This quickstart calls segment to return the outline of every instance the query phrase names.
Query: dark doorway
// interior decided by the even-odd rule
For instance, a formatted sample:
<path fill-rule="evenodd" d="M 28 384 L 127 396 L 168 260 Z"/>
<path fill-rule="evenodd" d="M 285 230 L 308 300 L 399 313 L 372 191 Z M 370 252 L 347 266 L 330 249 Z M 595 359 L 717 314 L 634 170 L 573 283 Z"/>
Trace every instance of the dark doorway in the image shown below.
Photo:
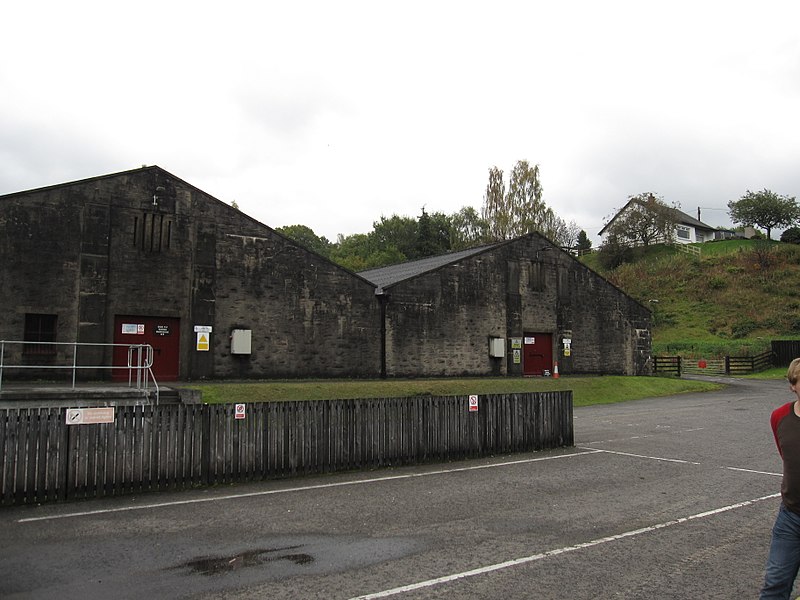
<path fill-rule="evenodd" d="M 114 344 L 150 344 L 154 349 L 153 373 L 157 381 L 173 381 L 179 379 L 179 342 L 180 338 L 179 319 L 173 318 L 130 316 L 115 316 Z M 129 375 L 127 367 L 128 363 L 128 350 L 123 347 L 114 347 L 113 367 L 122 367 L 112 369 L 113 379 L 119 381 L 126 381 Z"/>
<path fill-rule="evenodd" d="M 523 343 L 523 374 L 526 376 L 543 376 L 545 371 L 552 372 L 553 365 L 552 348 L 552 335 L 541 333 L 525 333 Z"/>

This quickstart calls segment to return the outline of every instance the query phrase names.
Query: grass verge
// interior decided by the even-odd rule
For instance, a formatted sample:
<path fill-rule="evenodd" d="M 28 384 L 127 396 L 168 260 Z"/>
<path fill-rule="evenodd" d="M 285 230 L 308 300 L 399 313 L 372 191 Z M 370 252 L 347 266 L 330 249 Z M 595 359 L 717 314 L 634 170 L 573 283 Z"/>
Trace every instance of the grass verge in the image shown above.
<path fill-rule="evenodd" d="M 376 380 L 331 380 L 267 381 L 208 383 L 184 386 L 200 390 L 205 403 L 240 403 L 282 401 L 426 396 L 477 395 L 573 390 L 574 407 L 612 403 L 693 392 L 711 391 L 723 387 L 718 384 L 700 381 L 657 377 L 606 376 L 598 377 L 586 377 L 570 376 L 557 379 L 547 378 L 406 379 Z"/>
<path fill-rule="evenodd" d="M 768 370 L 753 374 L 745 376 L 745 378 L 749 379 L 768 380 L 777 380 L 781 379 L 785 380 L 787 373 L 787 367 L 778 367 L 776 368 L 768 369 Z"/>

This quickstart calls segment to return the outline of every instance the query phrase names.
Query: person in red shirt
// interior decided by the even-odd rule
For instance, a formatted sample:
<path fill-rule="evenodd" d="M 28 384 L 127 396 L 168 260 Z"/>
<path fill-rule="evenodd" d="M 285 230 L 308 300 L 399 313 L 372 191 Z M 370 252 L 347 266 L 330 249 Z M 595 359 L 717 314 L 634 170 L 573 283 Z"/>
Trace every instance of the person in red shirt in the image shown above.
<path fill-rule="evenodd" d="M 800 390 L 798 384 L 800 377 L 800 358 L 796 358 L 790 364 L 787 375 L 791 391 L 797 396 L 794 401 L 787 403 L 773 411 L 770 421 L 776 444 L 783 463 L 783 476 L 781 486 L 782 502 L 772 532 L 772 536 L 764 583 L 760 596 L 761 600 L 770 599 L 789 599 L 800 567 Z"/>

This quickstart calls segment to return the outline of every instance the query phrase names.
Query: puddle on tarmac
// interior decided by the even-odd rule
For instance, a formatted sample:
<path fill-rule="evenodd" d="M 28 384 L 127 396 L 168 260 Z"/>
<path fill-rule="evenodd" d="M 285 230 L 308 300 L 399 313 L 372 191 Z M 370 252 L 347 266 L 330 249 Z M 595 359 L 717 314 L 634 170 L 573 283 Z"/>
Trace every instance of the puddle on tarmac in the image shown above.
<path fill-rule="evenodd" d="M 302 548 L 302 544 L 277 548 L 248 550 L 229 556 L 216 556 L 196 558 L 174 567 L 178 569 L 187 568 L 197 573 L 208 576 L 223 574 L 240 569 L 262 565 L 278 561 L 287 561 L 299 565 L 307 565 L 314 562 L 314 557 L 309 554 L 296 551 Z"/>

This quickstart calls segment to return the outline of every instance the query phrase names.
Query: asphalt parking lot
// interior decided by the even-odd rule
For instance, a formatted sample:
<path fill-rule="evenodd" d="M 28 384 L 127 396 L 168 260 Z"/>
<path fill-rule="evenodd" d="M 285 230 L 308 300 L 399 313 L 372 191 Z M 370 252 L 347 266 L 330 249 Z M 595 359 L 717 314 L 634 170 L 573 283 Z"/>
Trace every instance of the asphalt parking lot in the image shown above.
<path fill-rule="evenodd" d="M 780 462 L 768 424 L 771 409 L 792 399 L 786 383 L 731 380 L 724 391 L 575 409 L 575 448 L 462 462 L 260 483 L 202 490 L 0 510 L 0 598 L 342 598 L 544 598 L 753 598 L 759 593 L 773 520 L 779 504 Z"/>

